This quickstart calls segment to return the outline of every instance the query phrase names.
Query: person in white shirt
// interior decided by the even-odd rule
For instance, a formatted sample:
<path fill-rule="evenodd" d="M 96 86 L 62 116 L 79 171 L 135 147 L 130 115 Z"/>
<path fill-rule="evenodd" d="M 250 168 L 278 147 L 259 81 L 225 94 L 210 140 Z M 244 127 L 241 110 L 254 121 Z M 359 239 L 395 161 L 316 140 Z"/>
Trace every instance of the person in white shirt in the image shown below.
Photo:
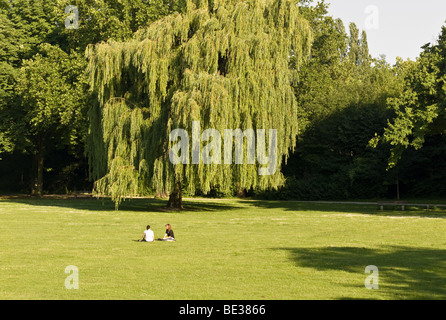
<path fill-rule="evenodd" d="M 143 238 L 142 240 L 139 240 L 139 242 L 154 242 L 155 240 L 154 236 L 154 232 L 150 229 L 150 225 L 148 225 L 146 230 L 144 231 Z"/>

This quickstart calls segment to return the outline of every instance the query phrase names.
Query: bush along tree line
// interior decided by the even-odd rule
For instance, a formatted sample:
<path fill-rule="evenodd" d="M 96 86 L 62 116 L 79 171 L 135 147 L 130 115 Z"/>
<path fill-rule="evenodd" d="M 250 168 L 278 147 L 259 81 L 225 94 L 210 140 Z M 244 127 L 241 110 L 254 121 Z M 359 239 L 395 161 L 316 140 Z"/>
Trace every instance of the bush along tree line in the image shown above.
<path fill-rule="evenodd" d="M 353 23 L 347 24 L 328 15 L 328 2 L 296 1 L 167 0 L 147 1 L 128 0 L 94 1 L 0 0 L 0 191 L 35 194 L 91 191 L 110 196 L 117 203 L 132 195 L 170 195 L 169 205 L 180 208 L 183 194 L 216 196 L 251 195 L 268 199 L 324 200 L 387 198 L 404 197 L 441 197 L 446 195 L 445 99 L 446 33 L 444 27 L 436 43 L 426 45 L 417 61 L 398 60 L 392 67 L 383 57 L 370 57 L 366 33 Z M 182 128 L 190 132 L 194 121 L 200 121 L 202 131 L 209 128 L 222 132 L 226 129 L 277 129 L 278 170 L 272 175 L 258 175 L 260 164 L 225 165 L 215 161 L 208 165 L 202 163 L 172 164 L 168 154 L 176 142 L 168 137 L 173 129 Z M 67 5 L 75 5 L 79 12 L 77 29 L 65 28 Z M 249 144 L 245 143 L 243 153 L 247 157 Z M 200 151 L 208 142 L 201 141 L 198 145 Z M 217 139 L 208 136 L 211 146 Z"/>

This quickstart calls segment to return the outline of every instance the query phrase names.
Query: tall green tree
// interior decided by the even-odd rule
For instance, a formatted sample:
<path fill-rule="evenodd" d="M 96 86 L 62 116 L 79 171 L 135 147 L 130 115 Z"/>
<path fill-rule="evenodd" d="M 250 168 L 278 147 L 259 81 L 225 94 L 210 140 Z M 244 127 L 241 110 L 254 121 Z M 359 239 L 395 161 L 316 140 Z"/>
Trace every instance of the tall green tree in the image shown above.
<path fill-rule="evenodd" d="M 3 138 L 0 138 L 0 153 L 6 154 L 10 157 L 18 157 L 22 154 L 33 155 L 32 165 L 28 165 L 26 170 L 31 171 L 32 180 L 31 185 L 32 194 L 42 194 L 43 172 L 43 160 L 47 152 L 52 146 L 73 143 L 74 139 L 67 139 L 60 129 L 63 125 L 76 127 L 76 123 L 82 119 L 80 113 L 70 109 L 73 114 L 71 121 L 63 120 L 61 115 L 65 106 L 77 105 L 79 93 L 69 95 L 65 91 L 72 91 L 73 84 L 81 81 L 81 75 L 86 66 L 82 55 L 77 54 L 70 55 L 62 51 L 56 46 L 64 37 L 62 33 L 64 26 L 58 22 L 59 13 L 65 9 L 57 5 L 57 1 L 50 2 L 39 0 L 34 1 L 26 0 L 10 0 L 8 4 L 8 8 L 2 12 L 1 16 L 3 28 L 0 29 L 0 37 L 4 36 L 5 40 L 0 48 L 0 62 L 9 68 L 3 68 L 0 78 L 0 91 L 7 92 L 7 97 L 2 95 L 0 104 L 0 125 Z"/>
<path fill-rule="evenodd" d="M 67 15 L 64 10 L 68 5 L 75 5 L 78 10 L 78 29 L 65 29 L 60 33 L 65 37 L 64 40 L 59 42 L 62 48 L 69 48 L 83 51 L 90 44 L 95 44 L 106 40 L 124 41 L 132 37 L 133 33 L 142 28 L 146 27 L 152 22 L 175 11 L 181 10 L 182 6 L 181 1 L 175 0 L 153 0 L 149 1 L 133 0 L 59 0 L 58 5 L 60 9 L 58 18 L 63 26 Z"/>
<path fill-rule="evenodd" d="M 370 56 L 368 43 L 367 34 L 365 30 L 363 30 L 361 34 L 360 44 L 359 53 L 359 59 L 358 64 L 361 65 L 369 65 L 371 61 L 371 56 Z"/>
<path fill-rule="evenodd" d="M 359 64 L 358 63 L 360 59 L 360 47 L 359 30 L 355 23 L 350 23 L 349 28 L 350 33 L 349 48 L 349 58 L 352 63 L 357 64 Z"/>
<path fill-rule="evenodd" d="M 375 99 L 375 94 L 372 89 L 376 86 L 369 87 L 362 85 L 369 82 L 371 60 L 368 50 L 367 38 L 365 32 L 359 39 L 359 30 L 354 23 L 350 24 L 350 35 L 346 32 L 343 22 L 328 15 L 328 4 L 323 1 L 313 5 L 311 1 L 306 1 L 301 4 L 302 14 L 310 23 L 314 36 L 314 41 L 311 51 L 311 58 L 306 61 L 300 69 L 299 79 L 296 83 L 295 90 L 299 105 L 303 108 L 304 112 L 301 116 L 307 119 L 307 125 L 310 126 L 334 112 L 339 111 L 352 104 L 364 103 Z"/>
<path fill-rule="evenodd" d="M 54 151 L 54 147 L 69 153 L 64 157 L 68 159 L 71 153 L 77 153 L 73 161 L 79 161 L 85 133 L 80 127 L 87 123 L 86 107 L 89 102 L 84 76 L 85 66 L 84 52 L 88 44 L 112 39 L 119 40 L 129 39 L 137 29 L 180 7 L 174 2 L 156 0 L 152 1 L 122 0 L 103 1 L 83 0 L 70 1 L 66 0 L 13 0 L 1 2 L 0 15 L 0 154 L 18 158 L 33 154 L 33 166 L 29 165 L 23 171 L 32 170 L 32 192 L 39 195 L 42 191 L 44 157 Z M 79 29 L 67 29 L 64 24 L 69 15 L 64 10 L 69 4 L 78 6 Z M 68 112 L 75 117 L 67 121 Z M 84 91 L 79 91 L 79 87 L 83 87 Z M 71 167 L 71 162 L 65 165 Z"/>
<path fill-rule="evenodd" d="M 11 152 L 14 148 L 14 140 L 11 136 L 9 127 L 10 121 L 7 116 L 7 108 L 12 99 L 14 91 L 14 85 L 17 72 L 15 68 L 19 62 L 18 49 L 21 43 L 21 36 L 7 16 L 3 6 L 0 10 L 0 92 L 0 154 L 7 152 Z"/>
<path fill-rule="evenodd" d="M 184 12 L 171 15 L 138 32 L 132 41 L 104 43 L 89 49 L 89 69 L 92 86 L 98 94 L 98 107 L 92 111 L 91 134 L 89 153 L 94 177 L 98 179 L 95 189 L 101 193 L 110 194 L 117 203 L 129 195 L 136 194 L 149 187 L 159 192 L 171 194 L 169 206 L 182 207 L 181 192 L 184 187 L 191 192 L 198 188 L 206 192 L 218 184 L 224 191 L 235 185 L 239 188 L 260 188 L 277 187 L 283 180 L 279 170 L 272 176 L 258 176 L 259 165 L 223 165 L 221 158 L 209 165 L 199 164 L 173 165 L 169 160 L 169 151 L 176 143 L 168 140 L 170 132 L 178 127 L 191 133 L 193 121 L 200 121 L 202 130 L 213 128 L 222 132 L 226 129 L 277 129 L 277 146 L 278 160 L 288 156 L 289 151 L 295 144 L 299 129 L 298 108 L 292 85 L 297 77 L 297 68 L 309 54 L 312 37 L 308 22 L 302 18 L 294 1 L 200 1 L 187 1 Z"/>
<path fill-rule="evenodd" d="M 33 168 L 35 173 L 32 184 L 32 194 L 42 195 L 44 161 L 48 146 L 55 144 L 73 145 L 79 142 L 84 131 L 82 106 L 85 98 L 86 82 L 82 75 L 85 63 L 81 56 L 73 54 L 69 55 L 57 47 L 47 44 L 40 47 L 40 52 L 34 56 L 32 60 L 24 61 L 23 66 L 20 71 L 16 90 L 20 101 L 14 110 L 16 122 L 24 127 L 22 146 L 34 155 Z"/>
<path fill-rule="evenodd" d="M 61 41 L 60 33 L 63 31 L 64 27 L 63 23 L 58 23 L 58 14 L 65 9 L 57 6 L 57 1 L 33 0 L 9 0 L 10 7 L 7 11 L 7 17 L 14 27 L 22 36 L 25 39 L 18 48 L 20 59 L 28 59 L 38 52 L 40 43 L 48 43 L 55 45 Z"/>
<path fill-rule="evenodd" d="M 406 62 L 404 65 L 405 71 L 404 90 L 399 97 L 390 100 L 390 105 L 395 111 L 397 115 L 395 119 L 389 123 L 384 135 L 384 141 L 389 143 L 393 146 L 392 155 L 389 160 L 389 166 L 392 167 L 396 165 L 400 159 L 405 149 L 412 147 L 416 149 L 422 148 L 425 142 L 426 136 L 444 135 L 446 132 L 446 27 L 443 27 L 437 44 L 423 46 L 424 50 L 415 62 Z"/>
<path fill-rule="evenodd" d="M 392 111 L 388 109 L 386 102 L 387 98 L 396 96 L 400 91 L 400 86 L 396 76 L 397 70 L 391 67 L 382 59 L 372 59 L 369 53 L 366 33 L 359 30 L 355 24 L 350 24 L 348 34 L 342 21 L 328 15 L 328 4 L 322 1 L 314 4 L 310 1 L 301 2 L 303 16 L 309 20 L 314 36 L 311 57 L 300 69 L 299 80 L 295 88 L 296 96 L 307 120 L 304 130 L 298 139 L 296 149 L 284 167 L 283 172 L 287 178 L 287 184 L 276 196 L 286 199 L 303 199 L 310 200 L 379 197 L 386 193 L 389 174 L 386 170 L 386 159 L 390 150 L 384 146 L 374 150 L 367 144 L 375 132 L 382 133 L 386 120 L 392 116 Z"/>

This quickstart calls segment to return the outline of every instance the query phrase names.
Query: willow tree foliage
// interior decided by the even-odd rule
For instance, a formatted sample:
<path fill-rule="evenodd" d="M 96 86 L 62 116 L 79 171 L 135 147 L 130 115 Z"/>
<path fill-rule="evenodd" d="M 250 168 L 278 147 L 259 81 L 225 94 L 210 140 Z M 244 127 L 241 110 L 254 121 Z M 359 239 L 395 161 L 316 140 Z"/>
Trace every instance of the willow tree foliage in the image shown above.
<path fill-rule="evenodd" d="M 109 42 L 89 47 L 87 51 L 92 88 L 98 94 L 98 104 L 90 110 L 91 133 L 87 149 L 97 193 L 111 195 L 118 205 L 124 197 L 141 193 L 148 189 L 161 193 L 171 193 L 169 205 L 181 207 L 181 190 L 209 192 L 214 185 L 227 192 L 231 188 L 275 188 L 284 181 L 280 171 L 282 157 L 287 158 L 290 149 L 294 147 L 299 129 L 298 108 L 292 85 L 297 79 L 299 66 L 309 54 L 312 38 L 309 24 L 300 14 L 295 1 L 288 0 L 240 1 L 196 1 L 187 1 L 185 11 L 168 16 L 137 32 L 132 40 L 124 42 Z M 169 160 L 169 150 L 177 143 L 169 141 L 170 132 L 179 128 L 191 133 L 193 121 L 200 121 L 201 130 L 215 129 L 223 133 L 225 129 L 277 129 L 278 169 L 274 175 L 262 176 L 258 174 L 259 164 L 185 164 L 173 165 Z M 207 146 L 207 142 L 201 142 L 201 147 Z"/>

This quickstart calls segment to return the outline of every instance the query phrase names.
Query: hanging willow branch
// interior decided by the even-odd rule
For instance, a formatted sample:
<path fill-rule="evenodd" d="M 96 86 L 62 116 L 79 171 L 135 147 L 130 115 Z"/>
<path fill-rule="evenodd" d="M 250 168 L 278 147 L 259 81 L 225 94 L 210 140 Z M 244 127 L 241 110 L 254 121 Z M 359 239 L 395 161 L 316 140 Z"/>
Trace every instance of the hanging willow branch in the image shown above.
<path fill-rule="evenodd" d="M 177 13 L 164 18 L 137 32 L 132 40 L 125 42 L 111 41 L 87 48 L 92 89 L 97 93 L 99 103 L 90 110 L 91 134 L 88 144 L 91 168 L 98 192 L 111 195 L 117 204 L 126 196 L 139 193 L 149 188 L 161 193 L 170 193 L 179 181 L 190 193 L 198 189 L 207 192 L 216 185 L 228 191 L 234 184 L 240 188 L 275 188 L 283 182 L 280 166 L 283 157 L 287 158 L 290 150 L 295 146 L 298 129 L 298 108 L 292 87 L 298 71 L 289 66 L 299 66 L 309 54 L 312 39 L 309 24 L 300 16 L 295 1 L 287 0 L 213 1 L 188 1 L 185 13 Z M 200 121 L 202 130 L 213 128 L 222 132 L 226 129 L 277 129 L 279 170 L 272 176 L 258 176 L 259 165 L 171 165 L 168 155 L 172 143 L 168 141 L 171 130 L 181 128 L 191 132 L 193 121 Z"/>

